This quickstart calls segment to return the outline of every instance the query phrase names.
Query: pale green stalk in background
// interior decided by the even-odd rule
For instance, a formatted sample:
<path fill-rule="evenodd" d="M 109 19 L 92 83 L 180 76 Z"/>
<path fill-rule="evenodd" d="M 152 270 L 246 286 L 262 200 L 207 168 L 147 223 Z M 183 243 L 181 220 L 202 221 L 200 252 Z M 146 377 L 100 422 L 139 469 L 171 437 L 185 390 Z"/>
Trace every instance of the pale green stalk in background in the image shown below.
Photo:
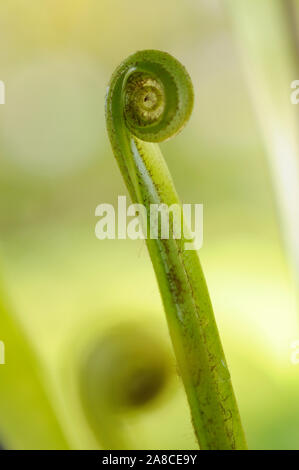
<path fill-rule="evenodd" d="M 197 252 L 184 250 L 185 239 L 161 239 L 151 239 L 147 236 L 147 245 L 159 285 L 174 349 L 190 407 L 195 431 L 201 449 L 246 449 L 246 443 L 232 386 L 217 328 L 209 295 Z M 188 74 L 183 66 L 171 56 L 163 52 L 150 50 L 136 53 L 123 62 L 113 74 L 107 94 L 106 109 L 107 127 L 112 147 L 133 202 L 142 204 L 146 207 L 148 219 L 150 212 L 150 204 L 166 204 L 170 206 L 179 202 L 171 177 L 158 145 L 152 142 L 160 142 L 178 133 L 187 121 L 191 113 L 193 104 L 193 88 Z"/>
<path fill-rule="evenodd" d="M 49 385 L 46 380 L 46 373 L 43 373 L 42 366 L 38 360 L 38 356 L 18 319 L 9 305 L 1 284 L 0 289 L 0 340 L 4 342 L 5 354 L 5 364 L 0 364 L 0 441 L 4 448 L 25 449 L 68 449 L 69 445 L 65 436 L 49 394 Z"/>
<path fill-rule="evenodd" d="M 289 261 L 294 273 L 297 285 L 299 287 L 299 135 L 298 129 L 299 123 L 298 116 L 299 106 L 291 103 L 291 82 L 299 78 L 294 29 L 290 20 L 287 7 L 291 7 L 292 3 L 288 0 L 227 0 L 236 35 L 236 43 L 240 50 L 240 57 L 242 61 L 253 104 L 255 109 L 269 161 L 283 235 L 289 256 Z"/>

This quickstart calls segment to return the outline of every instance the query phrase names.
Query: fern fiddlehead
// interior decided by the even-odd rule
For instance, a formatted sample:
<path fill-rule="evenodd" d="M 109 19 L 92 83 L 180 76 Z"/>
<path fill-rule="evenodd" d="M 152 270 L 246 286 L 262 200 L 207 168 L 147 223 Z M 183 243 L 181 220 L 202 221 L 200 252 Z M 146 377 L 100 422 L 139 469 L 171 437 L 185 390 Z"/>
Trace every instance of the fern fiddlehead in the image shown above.
<path fill-rule="evenodd" d="M 148 236 L 146 241 L 159 286 L 175 353 L 189 403 L 196 436 L 202 449 L 246 449 L 246 444 L 238 409 L 216 324 L 206 284 L 197 253 L 193 250 L 184 250 L 185 237 L 178 239 L 174 236 L 165 239 L 161 237 L 152 239 Z M 179 204 L 179 200 L 166 164 L 157 143 L 166 140 L 179 132 L 185 124 L 191 114 L 193 103 L 193 88 L 190 78 L 185 69 L 179 62 L 167 53 L 153 50 L 145 50 L 133 54 L 118 67 L 112 76 L 108 89 L 106 100 L 106 116 L 108 133 L 114 153 L 133 202 L 145 205 L 149 217 L 151 204 Z"/>

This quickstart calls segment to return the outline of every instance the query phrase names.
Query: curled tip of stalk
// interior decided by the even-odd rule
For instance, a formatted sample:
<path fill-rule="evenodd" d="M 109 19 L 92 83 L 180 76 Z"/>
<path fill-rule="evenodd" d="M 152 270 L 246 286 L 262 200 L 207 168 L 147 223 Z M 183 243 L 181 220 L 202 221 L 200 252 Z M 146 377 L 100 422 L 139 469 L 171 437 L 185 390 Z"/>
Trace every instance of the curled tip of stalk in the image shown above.
<path fill-rule="evenodd" d="M 121 99 L 118 105 L 123 107 L 125 125 L 135 137 L 148 142 L 161 142 L 175 135 L 184 127 L 190 116 L 193 106 L 193 89 L 191 80 L 184 66 L 170 55 L 164 52 L 153 50 L 138 51 L 129 57 L 118 67 L 113 76 L 108 92 L 107 105 L 111 105 L 110 96 L 117 81 L 122 77 L 121 90 Z"/>

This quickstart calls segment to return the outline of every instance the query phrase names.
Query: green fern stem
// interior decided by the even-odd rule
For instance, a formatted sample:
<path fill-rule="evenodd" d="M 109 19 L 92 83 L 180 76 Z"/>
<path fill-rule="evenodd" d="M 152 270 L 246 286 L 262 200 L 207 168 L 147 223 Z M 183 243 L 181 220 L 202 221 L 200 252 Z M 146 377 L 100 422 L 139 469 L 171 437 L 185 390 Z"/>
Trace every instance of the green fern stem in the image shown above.
<path fill-rule="evenodd" d="M 245 439 L 227 365 L 218 332 L 208 291 L 196 250 L 184 250 L 185 238 L 177 239 L 171 235 L 168 239 L 147 237 L 147 245 L 158 282 L 163 302 L 173 346 L 190 407 L 195 433 L 201 449 L 246 449 Z M 152 50 L 145 50 L 133 54 L 118 67 L 112 76 L 106 97 L 106 116 L 108 133 L 114 153 L 133 202 L 144 205 L 149 218 L 151 204 L 179 204 L 179 200 L 167 166 L 157 144 L 177 134 L 187 122 L 193 108 L 193 87 L 189 76 L 185 69 L 176 59 L 164 52 Z"/>

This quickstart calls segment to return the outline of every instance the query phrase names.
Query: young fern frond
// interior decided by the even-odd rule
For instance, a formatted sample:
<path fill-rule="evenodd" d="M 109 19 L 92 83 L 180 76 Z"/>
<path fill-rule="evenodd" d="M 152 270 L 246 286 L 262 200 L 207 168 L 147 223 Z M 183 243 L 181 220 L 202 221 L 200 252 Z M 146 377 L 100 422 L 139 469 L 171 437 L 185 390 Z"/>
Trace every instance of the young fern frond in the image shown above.
<path fill-rule="evenodd" d="M 206 284 L 197 253 L 193 250 L 183 250 L 187 238 L 175 239 L 172 234 L 168 239 L 147 237 L 147 245 L 158 282 L 164 306 L 171 338 L 190 407 L 194 428 L 201 449 L 246 449 L 246 443 L 228 369 L 219 336 Z M 164 52 L 152 50 L 145 50 L 133 54 L 118 67 L 112 76 L 106 97 L 106 115 L 108 132 L 113 150 L 133 202 L 145 205 L 149 219 L 151 204 L 179 204 L 179 200 L 167 166 L 156 142 L 161 142 L 177 134 L 186 123 L 191 113 L 193 104 L 193 87 L 189 76 L 185 69 L 176 59 Z"/>

